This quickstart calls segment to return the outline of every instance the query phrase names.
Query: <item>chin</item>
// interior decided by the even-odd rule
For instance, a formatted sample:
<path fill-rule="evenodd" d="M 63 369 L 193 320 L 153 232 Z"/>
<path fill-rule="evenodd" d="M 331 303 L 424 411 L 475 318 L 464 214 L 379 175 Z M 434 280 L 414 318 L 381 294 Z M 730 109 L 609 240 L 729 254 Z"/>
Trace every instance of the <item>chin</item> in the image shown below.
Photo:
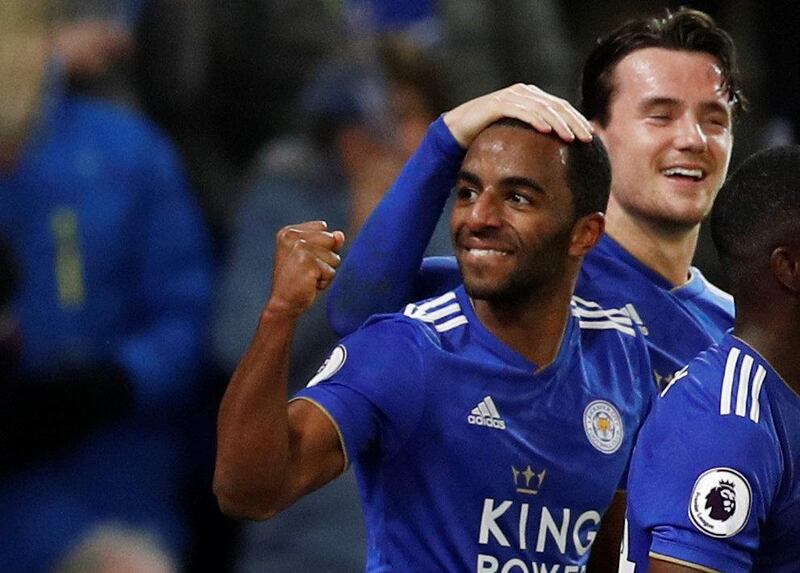
<path fill-rule="evenodd" d="M 465 277 L 464 284 L 465 290 L 471 299 L 491 301 L 502 300 L 507 299 L 509 290 L 505 284 L 496 281 L 482 280 L 470 280 Z"/>

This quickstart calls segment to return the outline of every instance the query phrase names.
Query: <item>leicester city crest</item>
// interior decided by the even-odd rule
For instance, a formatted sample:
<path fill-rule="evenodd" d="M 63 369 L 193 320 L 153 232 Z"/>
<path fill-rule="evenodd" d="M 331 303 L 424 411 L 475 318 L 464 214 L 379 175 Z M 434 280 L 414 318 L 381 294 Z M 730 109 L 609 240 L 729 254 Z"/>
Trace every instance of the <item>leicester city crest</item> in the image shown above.
<path fill-rule="evenodd" d="M 596 449 L 605 454 L 613 454 L 619 449 L 624 437 L 624 430 L 621 416 L 613 404 L 604 400 L 595 400 L 588 405 L 584 411 L 583 422 L 585 433 L 590 442 Z"/>

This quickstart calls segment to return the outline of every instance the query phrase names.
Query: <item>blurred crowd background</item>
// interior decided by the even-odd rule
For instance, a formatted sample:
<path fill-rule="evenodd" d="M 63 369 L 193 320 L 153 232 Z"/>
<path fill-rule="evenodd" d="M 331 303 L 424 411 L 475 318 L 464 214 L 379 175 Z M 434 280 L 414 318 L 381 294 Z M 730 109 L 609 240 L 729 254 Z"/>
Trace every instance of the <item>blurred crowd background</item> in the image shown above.
<path fill-rule="evenodd" d="M 0 10 L 0 571 L 112 573 L 362 571 L 366 544 L 352 473 L 268 523 L 238 524 L 221 516 L 211 493 L 216 408 L 230 374 L 248 342 L 268 294 L 275 233 L 286 223 L 321 218 L 347 233 L 350 242 L 435 117 L 459 102 L 521 80 L 575 101 L 582 59 L 597 38 L 628 17 L 679 5 L 674 2 L 546 0 L 2 0 Z M 788 3 L 731 0 L 681 3 L 708 11 L 733 35 L 738 47 L 752 111 L 738 122 L 733 166 L 758 148 L 796 141 L 800 130 L 800 46 L 790 35 L 800 27 L 800 13 Z M 320 303 L 303 320 L 292 359 L 292 388 L 300 388 L 321 363 L 334 340 Z M 704 232 L 696 261 L 707 277 L 723 287 L 727 284 Z M 450 241 L 444 228 L 431 241 L 430 254 L 448 254 Z"/>

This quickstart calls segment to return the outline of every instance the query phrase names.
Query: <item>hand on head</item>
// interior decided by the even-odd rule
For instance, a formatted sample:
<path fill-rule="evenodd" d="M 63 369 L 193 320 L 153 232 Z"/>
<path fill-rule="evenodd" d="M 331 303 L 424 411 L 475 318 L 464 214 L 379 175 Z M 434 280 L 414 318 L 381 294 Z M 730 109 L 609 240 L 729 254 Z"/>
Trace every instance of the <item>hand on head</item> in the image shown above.
<path fill-rule="evenodd" d="M 567 101 L 552 95 L 535 86 L 519 83 L 498 91 L 471 100 L 444 114 L 444 121 L 455 138 L 462 147 L 466 148 L 478 134 L 492 123 L 504 117 L 514 118 L 528 123 L 542 133 L 554 132 L 566 142 L 571 142 L 576 138 L 587 143 L 592 140 L 592 128 L 588 120 Z"/>

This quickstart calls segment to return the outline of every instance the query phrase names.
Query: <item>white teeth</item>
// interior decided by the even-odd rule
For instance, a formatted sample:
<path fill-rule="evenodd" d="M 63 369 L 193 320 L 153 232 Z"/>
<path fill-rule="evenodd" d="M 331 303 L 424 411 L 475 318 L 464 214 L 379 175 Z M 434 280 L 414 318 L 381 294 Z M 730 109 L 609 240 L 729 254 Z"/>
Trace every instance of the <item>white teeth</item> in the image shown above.
<path fill-rule="evenodd" d="M 662 173 L 667 176 L 679 175 L 693 178 L 697 180 L 703 177 L 703 171 L 700 169 L 691 169 L 680 167 L 674 167 L 663 170 Z"/>
<path fill-rule="evenodd" d="M 474 256 L 480 257 L 493 256 L 507 256 L 508 253 L 503 252 L 492 249 L 468 249 L 470 254 Z"/>

